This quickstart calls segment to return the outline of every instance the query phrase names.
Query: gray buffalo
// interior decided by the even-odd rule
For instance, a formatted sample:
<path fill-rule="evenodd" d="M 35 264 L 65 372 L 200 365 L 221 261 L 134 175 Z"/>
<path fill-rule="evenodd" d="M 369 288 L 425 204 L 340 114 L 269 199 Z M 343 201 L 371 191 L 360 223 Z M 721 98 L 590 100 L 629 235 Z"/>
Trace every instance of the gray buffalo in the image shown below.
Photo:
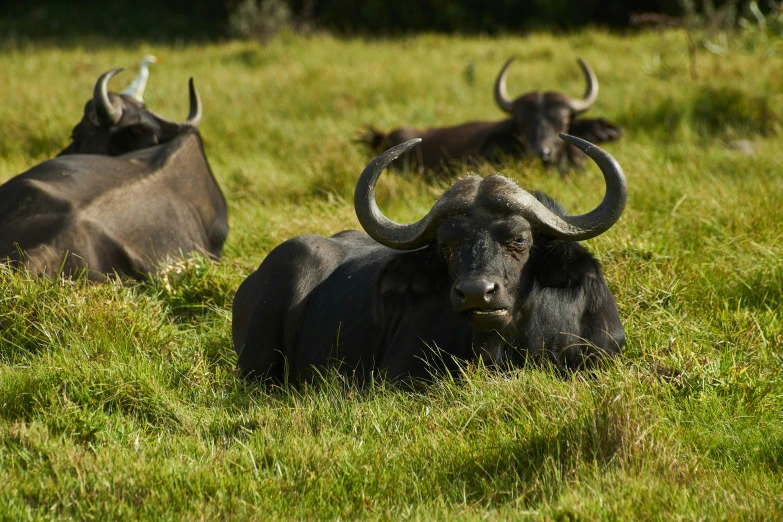
<path fill-rule="evenodd" d="M 115 156 L 143 148 L 168 142 L 177 137 L 181 128 L 181 123 L 169 120 L 148 110 L 140 99 L 140 94 L 136 90 L 137 95 L 108 93 L 108 84 L 112 77 L 123 69 L 119 68 L 107 72 L 100 76 L 93 90 L 93 97 L 85 105 L 83 118 L 72 130 L 72 143 L 58 155 L 77 154 L 98 154 Z M 201 113 L 193 114 L 193 119 L 190 123 L 197 126 Z M 195 100 L 191 99 L 191 107 L 195 107 Z"/>
<path fill-rule="evenodd" d="M 510 99 L 506 89 L 506 79 L 513 57 L 504 65 L 495 83 L 495 100 L 500 109 L 509 114 L 507 119 L 493 122 L 485 121 L 470 122 L 455 126 L 421 129 L 406 127 L 395 129 L 386 134 L 371 127 L 359 141 L 369 146 L 376 153 L 414 138 L 422 138 L 422 144 L 406 154 L 406 163 L 421 171 L 427 169 L 438 170 L 456 162 L 474 159 L 497 161 L 507 156 L 538 157 L 547 166 L 555 166 L 564 172 L 575 166 L 581 167 L 585 159 L 583 154 L 574 146 L 558 139 L 559 133 L 567 133 L 594 143 L 610 142 L 619 138 L 621 133 L 618 127 L 604 119 L 588 119 L 580 116 L 593 106 L 598 96 L 598 80 L 589 66 L 580 58 L 579 62 L 587 82 L 586 92 L 582 98 L 575 99 L 558 92 L 529 92 L 515 99 Z"/>
<path fill-rule="evenodd" d="M 577 241 L 597 237 L 615 224 L 623 212 L 627 197 L 626 181 L 620 166 L 607 152 L 579 138 L 563 135 L 564 139 L 586 153 L 602 169 L 607 187 L 604 199 L 592 212 L 579 216 L 568 216 L 556 202 L 541 194 L 532 195 L 501 175 L 464 177 L 455 183 L 420 221 L 404 226 L 384 217 L 375 202 L 375 186 L 381 173 L 393 160 L 419 143 L 418 138 L 394 147 L 373 160 L 360 176 L 355 193 L 355 210 L 366 233 L 345 231 L 329 238 L 309 235 L 298 236 L 277 246 L 239 288 L 233 304 L 233 340 L 242 376 L 298 381 L 323 368 L 336 367 L 362 377 L 381 373 L 392 379 L 404 377 L 428 378 L 432 369 L 455 370 L 454 358 L 468 361 L 480 358 L 490 364 L 517 364 L 528 356 L 549 360 L 564 371 L 590 365 L 605 355 L 619 353 L 626 340 L 615 301 L 604 279 L 598 261 Z"/>
<path fill-rule="evenodd" d="M 128 152 L 115 156 L 67 153 L 34 167 L 0 186 L 0 259 L 26 265 L 35 276 L 73 275 L 85 271 L 89 279 L 100 280 L 113 273 L 142 277 L 153 272 L 163 259 L 195 251 L 218 257 L 228 233 L 226 202 L 207 162 L 201 138 L 196 128 L 202 114 L 201 102 L 191 78 L 190 83 L 190 114 L 185 122 L 179 123 L 161 118 L 128 99 L 118 97 L 106 98 L 105 84 L 116 70 L 103 75 L 96 88 L 96 98 L 88 106 L 97 121 L 86 115 L 81 128 L 86 133 L 105 128 L 93 124 L 115 125 L 115 131 L 107 133 L 109 148 L 121 145 Z M 74 143 L 91 143 L 91 138 L 80 142 L 75 131 Z"/>

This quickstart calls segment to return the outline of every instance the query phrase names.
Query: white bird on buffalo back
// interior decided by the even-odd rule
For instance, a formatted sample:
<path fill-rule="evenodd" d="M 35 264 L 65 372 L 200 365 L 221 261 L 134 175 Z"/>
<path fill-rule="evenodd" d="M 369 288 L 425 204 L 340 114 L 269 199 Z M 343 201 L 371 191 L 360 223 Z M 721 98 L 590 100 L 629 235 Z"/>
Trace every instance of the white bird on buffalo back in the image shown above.
<path fill-rule="evenodd" d="M 143 103 L 143 95 L 149 75 L 149 65 L 160 63 L 163 61 L 152 55 L 147 55 L 140 61 L 138 75 L 130 85 L 119 93 L 130 96 Z"/>

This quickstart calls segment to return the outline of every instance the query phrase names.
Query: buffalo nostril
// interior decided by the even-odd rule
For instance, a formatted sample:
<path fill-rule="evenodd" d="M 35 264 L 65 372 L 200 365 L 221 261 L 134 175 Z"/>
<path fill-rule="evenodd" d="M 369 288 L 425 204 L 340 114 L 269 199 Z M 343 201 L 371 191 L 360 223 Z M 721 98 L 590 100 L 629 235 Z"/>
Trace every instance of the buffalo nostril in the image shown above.
<path fill-rule="evenodd" d="M 482 279 L 466 279 L 456 283 L 454 287 L 454 294 L 459 299 L 463 306 L 468 307 L 481 307 L 487 304 L 490 300 L 491 296 L 499 290 L 499 284 Z"/>

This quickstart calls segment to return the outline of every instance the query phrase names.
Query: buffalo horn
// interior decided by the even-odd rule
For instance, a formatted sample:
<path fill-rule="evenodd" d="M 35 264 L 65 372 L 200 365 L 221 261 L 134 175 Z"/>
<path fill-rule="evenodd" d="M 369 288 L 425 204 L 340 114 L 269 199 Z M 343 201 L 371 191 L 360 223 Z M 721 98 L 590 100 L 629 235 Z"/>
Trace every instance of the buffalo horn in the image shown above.
<path fill-rule="evenodd" d="M 597 99 L 599 87 L 597 78 L 590 67 L 580 58 L 578 61 L 586 80 L 586 90 L 582 99 L 569 98 L 569 105 L 572 111 L 576 113 L 584 112 L 591 108 Z"/>
<path fill-rule="evenodd" d="M 178 130 L 184 127 L 197 127 L 202 117 L 202 104 L 198 93 L 195 86 L 192 76 L 189 80 L 189 95 L 190 103 L 189 114 L 187 118 L 184 122 L 177 122 L 155 115 L 157 119 L 171 126 L 175 129 Z"/>
<path fill-rule="evenodd" d="M 188 118 L 185 123 L 188 125 L 195 127 L 199 125 L 202 115 L 202 106 L 200 98 L 194 84 L 192 76 L 189 80 L 189 97 L 190 101 L 189 108 L 190 106 Z"/>
<path fill-rule="evenodd" d="M 593 238 L 605 232 L 617 222 L 623 213 L 627 199 L 627 184 L 622 168 L 614 158 L 599 147 L 579 138 L 561 133 L 561 138 L 583 151 L 597 164 L 603 173 L 606 185 L 606 193 L 601 203 L 594 210 L 579 216 L 562 216 L 551 211 L 532 195 L 511 182 L 504 197 L 507 209 L 527 219 L 535 229 L 557 238 L 568 241 L 578 241 Z M 453 187 L 438 200 L 427 215 L 417 222 L 405 225 L 392 221 L 382 214 L 375 199 L 375 186 L 381 174 L 391 162 L 421 141 L 417 138 L 398 145 L 386 151 L 372 161 L 363 171 L 357 183 L 354 199 L 355 210 L 360 223 L 368 235 L 379 243 L 392 248 L 403 250 L 411 250 L 422 247 L 434 239 L 438 226 L 446 217 L 465 212 L 473 202 L 473 194 L 461 193 Z"/>
<path fill-rule="evenodd" d="M 363 171 L 357 183 L 354 198 L 355 210 L 360 223 L 368 235 L 383 245 L 400 250 L 412 250 L 424 246 L 433 239 L 441 219 L 454 214 L 465 208 L 470 202 L 449 190 L 440 198 L 425 217 L 415 223 L 404 225 L 392 221 L 382 214 L 375 199 L 375 187 L 380 175 L 392 161 L 419 143 L 421 139 L 417 138 L 396 146 L 386 151 L 373 160 Z"/>
<path fill-rule="evenodd" d="M 99 78 L 94 88 L 93 101 L 99 125 L 105 128 L 116 124 L 122 116 L 122 110 L 115 107 L 110 100 L 107 89 L 109 80 L 116 74 L 123 70 L 122 67 L 103 73 Z"/>
<path fill-rule="evenodd" d="M 507 113 L 512 113 L 513 103 L 507 92 L 506 85 L 507 74 L 511 64 L 515 58 L 509 58 L 501 70 L 495 84 L 495 100 L 500 109 Z"/>
<path fill-rule="evenodd" d="M 518 187 L 508 196 L 513 210 L 529 221 L 534 228 L 554 237 L 568 241 L 578 241 L 593 238 L 605 232 L 618 221 L 624 210 L 627 199 L 627 184 L 622 168 L 612 156 L 597 146 L 580 138 L 565 134 L 560 134 L 561 138 L 575 146 L 588 155 L 601 168 L 606 184 L 606 192 L 602 201 L 594 210 L 579 216 L 561 216 L 548 209 L 529 193 Z"/>

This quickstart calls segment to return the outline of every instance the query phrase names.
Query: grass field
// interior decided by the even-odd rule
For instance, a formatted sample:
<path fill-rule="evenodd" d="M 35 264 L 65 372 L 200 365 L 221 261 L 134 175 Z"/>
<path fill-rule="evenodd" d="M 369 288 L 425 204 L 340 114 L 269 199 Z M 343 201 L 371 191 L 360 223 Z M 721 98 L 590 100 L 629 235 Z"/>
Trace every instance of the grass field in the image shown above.
<path fill-rule="evenodd" d="M 99 74 L 111 67 L 131 66 L 149 51 L 167 60 L 153 69 L 145 98 L 149 108 L 173 119 L 187 114 L 187 77 L 194 76 L 206 109 L 201 128 L 210 161 L 229 202 L 231 232 L 220 264 L 196 258 L 169 266 L 159 278 L 147 283 L 32 282 L 22 274 L 0 271 L 0 519 L 282 519 L 287 518 L 457 520 L 558 519 L 779 519 L 783 514 L 783 177 L 783 57 L 760 48 L 720 56 L 700 52 L 692 79 L 683 32 L 619 37 L 592 30 L 559 37 L 544 35 L 500 39 L 429 36 L 383 41 L 284 36 L 265 46 L 247 43 L 119 48 L 100 40 L 78 45 L 6 44 L 0 54 L 0 181 L 5 181 L 63 149 Z M 457 381 L 440 379 L 416 394 L 379 382 L 360 389 L 334 375 L 301 389 L 271 391 L 242 384 L 235 376 L 230 326 L 232 292 L 276 244 L 299 233 L 329 234 L 358 226 L 351 203 L 353 184 L 369 158 L 351 143 L 363 125 L 448 124 L 475 118 L 501 118 L 492 100 L 492 83 L 503 61 L 513 53 L 520 58 L 509 76 L 509 92 L 557 88 L 576 97 L 585 88 L 575 59 L 582 56 L 597 73 L 602 91 L 592 112 L 621 124 L 625 138 L 606 147 L 625 168 L 630 191 L 628 209 L 616 227 L 588 244 L 601 259 L 630 340 L 621 360 L 591 377 L 562 378 L 543 368 L 501 374 L 473 366 Z M 592 208 L 603 196 L 603 181 L 595 166 L 568 178 L 519 164 L 500 169 L 526 188 L 544 190 L 575 213 Z M 419 219 L 449 183 L 385 173 L 378 188 L 382 209 L 399 221 Z M 752 141 L 752 157 L 726 146 L 738 138 Z M 118 91 L 133 77 L 127 72 L 113 81 Z"/>

